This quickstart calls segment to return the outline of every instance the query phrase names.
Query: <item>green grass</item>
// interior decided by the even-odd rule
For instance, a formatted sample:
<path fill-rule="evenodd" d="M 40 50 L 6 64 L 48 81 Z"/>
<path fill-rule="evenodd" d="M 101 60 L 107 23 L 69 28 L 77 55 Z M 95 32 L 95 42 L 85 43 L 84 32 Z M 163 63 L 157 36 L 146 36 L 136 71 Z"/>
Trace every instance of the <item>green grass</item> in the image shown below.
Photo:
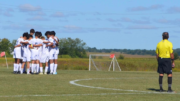
<path fill-rule="evenodd" d="M 177 71 L 173 75 L 173 90 L 178 92 L 175 94 L 154 94 L 155 90 L 148 90 L 151 89 L 159 89 L 158 82 L 158 74 L 155 72 L 130 72 L 126 71 L 120 72 L 114 72 L 96 71 L 74 70 L 58 70 L 58 75 L 28 75 L 24 74 L 22 75 L 18 75 L 12 74 L 12 66 L 8 69 L 5 67 L 0 67 L 0 101 L 103 101 L 159 101 L 179 101 L 180 97 L 180 84 L 179 86 L 180 80 L 180 75 Z M 94 78 L 90 80 L 85 80 L 75 82 L 82 85 L 97 87 L 109 88 L 111 89 L 107 89 L 87 88 L 78 86 L 68 83 L 73 80 L 82 79 L 88 79 L 90 78 Z M 147 93 L 135 92 L 116 90 L 112 90 L 113 88 L 115 89 L 134 90 L 151 92 L 153 93 Z M 167 76 L 165 76 L 163 82 L 164 89 L 167 90 Z M 16 96 L 18 95 L 27 95 L 25 96 Z M 33 95 L 41 95 L 39 96 L 31 96 Z M 40 96 L 42 95 L 48 95 L 46 96 Z"/>

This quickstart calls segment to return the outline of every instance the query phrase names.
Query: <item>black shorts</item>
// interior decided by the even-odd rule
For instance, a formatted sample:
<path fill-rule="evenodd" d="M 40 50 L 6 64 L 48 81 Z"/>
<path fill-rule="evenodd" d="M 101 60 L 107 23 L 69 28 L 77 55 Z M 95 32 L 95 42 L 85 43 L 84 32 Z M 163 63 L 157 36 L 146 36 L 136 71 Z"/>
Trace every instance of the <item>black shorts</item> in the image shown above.
<path fill-rule="evenodd" d="M 158 68 L 157 72 L 160 74 L 165 74 L 163 73 L 168 74 L 172 74 L 172 63 L 170 58 L 159 58 L 158 61 Z"/>

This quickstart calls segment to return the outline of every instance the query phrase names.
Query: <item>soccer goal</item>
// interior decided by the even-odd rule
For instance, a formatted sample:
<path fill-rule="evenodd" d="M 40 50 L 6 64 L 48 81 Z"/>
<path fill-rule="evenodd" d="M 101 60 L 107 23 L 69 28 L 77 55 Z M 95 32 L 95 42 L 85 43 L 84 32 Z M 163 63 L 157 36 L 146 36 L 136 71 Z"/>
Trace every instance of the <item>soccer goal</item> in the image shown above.
<path fill-rule="evenodd" d="M 115 56 L 115 54 L 90 54 L 89 57 L 89 71 L 95 70 L 98 71 L 121 71 L 121 69 L 117 60 Z"/>

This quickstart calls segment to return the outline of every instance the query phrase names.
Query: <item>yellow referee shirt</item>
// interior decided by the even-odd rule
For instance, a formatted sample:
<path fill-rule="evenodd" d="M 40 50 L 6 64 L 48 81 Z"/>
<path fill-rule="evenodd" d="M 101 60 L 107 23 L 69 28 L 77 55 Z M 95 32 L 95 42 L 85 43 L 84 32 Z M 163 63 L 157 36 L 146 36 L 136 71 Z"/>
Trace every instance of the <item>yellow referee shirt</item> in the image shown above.
<path fill-rule="evenodd" d="M 156 50 L 156 54 L 158 54 L 160 58 L 170 58 L 171 57 L 170 54 L 173 53 L 173 46 L 171 42 L 166 39 L 161 41 L 157 44 Z"/>

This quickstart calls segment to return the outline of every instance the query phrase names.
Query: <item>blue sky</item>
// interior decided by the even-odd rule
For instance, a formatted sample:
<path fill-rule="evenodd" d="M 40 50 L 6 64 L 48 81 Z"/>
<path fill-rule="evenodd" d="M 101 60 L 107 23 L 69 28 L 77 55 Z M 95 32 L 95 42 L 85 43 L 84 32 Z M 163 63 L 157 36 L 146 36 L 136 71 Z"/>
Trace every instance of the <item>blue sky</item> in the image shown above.
<path fill-rule="evenodd" d="M 173 44 L 175 48 L 180 48 L 179 42 L 180 30 L 180 0 L 0 0 L 0 27 L 1 31 L 0 38 L 7 38 L 11 40 L 16 39 L 26 32 L 33 28 L 37 31 L 40 31 L 44 34 L 48 30 L 52 30 L 56 31 L 58 38 L 65 38 L 69 37 L 74 38 L 79 38 L 86 42 L 88 47 L 95 47 L 99 49 L 105 48 L 130 49 L 155 49 L 157 44 L 162 38 L 162 33 L 166 31 L 170 33 L 170 40 Z"/>

